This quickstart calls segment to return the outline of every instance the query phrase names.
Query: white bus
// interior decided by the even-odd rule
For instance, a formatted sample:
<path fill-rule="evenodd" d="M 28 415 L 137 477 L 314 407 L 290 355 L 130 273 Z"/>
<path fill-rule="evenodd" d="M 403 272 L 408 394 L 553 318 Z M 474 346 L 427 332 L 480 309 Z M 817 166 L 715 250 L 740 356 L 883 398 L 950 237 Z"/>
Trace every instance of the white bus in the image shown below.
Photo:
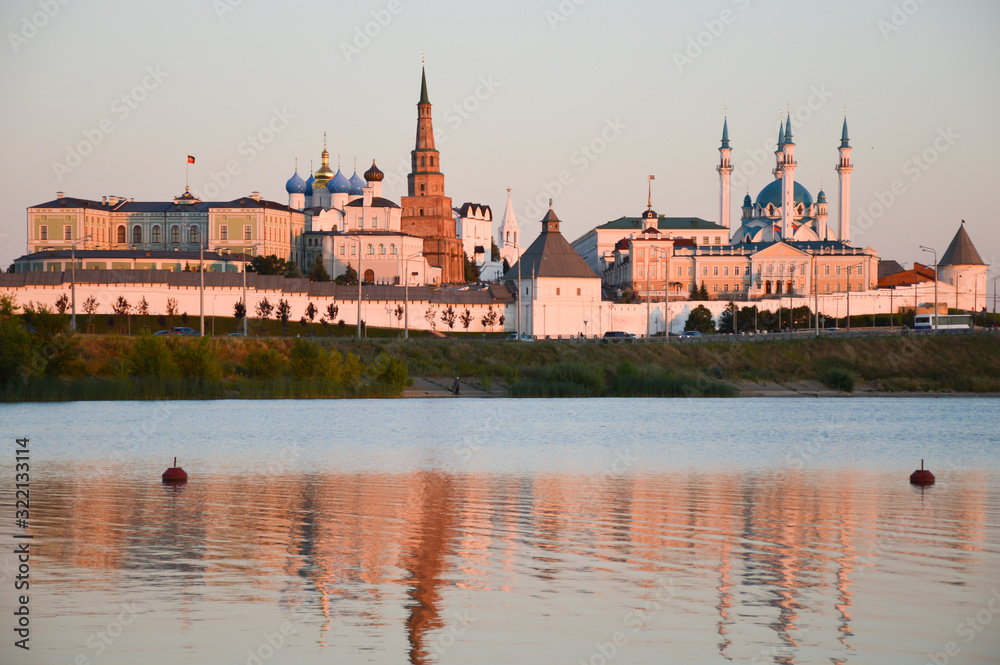
<path fill-rule="evenodd" d="M 972 315 L 938 315 L 937 330 L 969 330 L 973 328 L 974 324 Z M 914 330 L 934 330 L 934 314 L 917 314 L 914 320 Z"/>

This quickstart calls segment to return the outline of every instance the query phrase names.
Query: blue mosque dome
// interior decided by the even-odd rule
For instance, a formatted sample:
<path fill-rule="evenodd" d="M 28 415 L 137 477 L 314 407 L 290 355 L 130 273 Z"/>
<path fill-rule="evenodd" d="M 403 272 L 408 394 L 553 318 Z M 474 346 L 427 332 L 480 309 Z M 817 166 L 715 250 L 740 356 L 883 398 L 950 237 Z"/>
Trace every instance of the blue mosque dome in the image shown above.
<path fill-rule="evenodd" d="M 330 181 L 327 186 L 328 191 L 335 194 L 349 194 L 351 189 L 351 182 L 344 176 L 339 168 L 338 169 L 335 175 Z"/>
<path fill-rule="evenodd" d="M 295 193 L 304 195 L 309 187 L 304 179 L 302 179 L 296 170 L 292 177 L 287 181 L 285 187 L 287 193 L 291 194 Z"/>
<path fill-rule="evenodd" d="M 315 181 L 315 177 L 311 174 L 305 182 L 306 188 L 304 193 L 309 196 L 313 196 L 313 184 Z"/>
<path fill-rule="evenodd" d="M 351 195 L 363 195 L 363 189 L 366 183 L 358 175 L 356 170 L 349 181 L 350 185 L 350 189 L 348 193 Z"/>
<path fill-rule="evenodd" d="M 756 205 L 765 208 L 770 204 L 779 209 L 782 204 L 782 179 L 775 179 L 761 190 L 756 199 Z M 814 201 L 812 196 L 808 190 L 796 181 L 793 190 L 793 198 L 795 204 L 802 203 L 806 209 L 813 205 Z"/>

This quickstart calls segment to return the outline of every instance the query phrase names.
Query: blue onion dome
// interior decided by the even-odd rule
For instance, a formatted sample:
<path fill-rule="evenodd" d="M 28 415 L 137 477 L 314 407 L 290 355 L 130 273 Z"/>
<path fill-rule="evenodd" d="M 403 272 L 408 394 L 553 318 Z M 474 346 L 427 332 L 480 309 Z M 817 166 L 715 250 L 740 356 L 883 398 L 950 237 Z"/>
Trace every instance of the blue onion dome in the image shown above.
<path fill-rule="evenodd" d="M 310 174 L 310 177 L 306 181 L 306 189 L 304 193 L 309 196 L 313 196 L 313 185 L 315 181 L 314 175 Z"/>
<path fill-rule="evenodd" d="M 343 174 L 339 168 L 327 186 L 328 191 L 334 194 L 346 194 L 350 193 L 351 183 Z"/>
<path fill-rule="evenodd" d="M 380 182 L 384 179 L 384 174 L 377 166 L 374 159 L 371 168 L 365 172 L 364 179 L 368 182 Z"/>
<path fill-rule="evenodd" d="M 287 181 L 285 187 L 288 194 L 305 194 L 308 188 L 306 181 L 302 179 L 296 170 L 292 177 Z"/>
<path fill-rule="evenodd" d="M 351 195 L 363 195 L 363 189 L 366 185 L 365 181 L 361 179 L 355 171 L 349 181 L 351 187 L 348 193 Z"/>

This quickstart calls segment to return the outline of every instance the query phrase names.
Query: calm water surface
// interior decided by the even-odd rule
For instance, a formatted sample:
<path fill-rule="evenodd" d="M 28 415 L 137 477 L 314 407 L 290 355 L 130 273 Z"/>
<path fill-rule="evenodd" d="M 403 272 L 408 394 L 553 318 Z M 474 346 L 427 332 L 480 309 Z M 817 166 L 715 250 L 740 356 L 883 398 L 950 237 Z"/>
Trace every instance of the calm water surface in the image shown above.
<path fill-rule="evenodd" d="M 1000 399 L 904 399 L 259 401 L 0 405 L 3 444 L 0 473 L 0 663 L 589 663 L 960 663 L 1000 663 Z M 31 651 L 14 649 L 14 506 L 14 437 L 31 438 Z M 920 491 L 906 481 L 923 456 L 939 479 L 935 487 Z M 192 479 L 184 486 L 164 486 L 158 478 L 175 454 Z"/>

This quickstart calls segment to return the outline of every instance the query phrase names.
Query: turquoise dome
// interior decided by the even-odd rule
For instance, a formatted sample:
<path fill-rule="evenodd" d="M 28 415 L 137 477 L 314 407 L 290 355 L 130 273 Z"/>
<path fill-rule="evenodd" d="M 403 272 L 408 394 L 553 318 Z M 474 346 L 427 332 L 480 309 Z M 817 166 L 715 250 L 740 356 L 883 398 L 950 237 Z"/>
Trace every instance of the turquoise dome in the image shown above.
<path fill-rule="evenodd" d="M 287 193 L 291 194 L 295 193 L 300 194 L 306 194 L 308 187 L 306 181 L 302 179 L 296 171 L 290 179 L 286 183 L 285 187 Z"/>
<path fill-rule="evenodd" d="M 313 176 L 312 173 L 306 181 L 306 189 L 304 193 L 309 196 L 313 196 L 313 184 L 315 180 L 314 174 Z"/>
<path fill-rule="evenodd" d="M 817 203 L 827 203 L 826 195 L 824 191 L 822 190 L 821 189 L 817 196 Z"/>
<path fill-rule="evenodd" d="M 365 186 L 365 181 L 359 177 L 356 170 L 349 181 L 351 187 L 348 193 L 351 195 L 363 195 L 363 189 Z"/>
<path fill-rule="evenodd" d="M 350 194 L 351 182 L 344 176 L 339 168 L 335 175 L 330 181 L 327 186 L 328 191 L 335 194 Z"/>
<path fill-rule="evenodd" d="M 749 194 L 746 194 L 743 203 L 743 207 L 752 207 L 752 200 Z"/>
<path fill-rule="evenodd" d="M 780 209 L 782 202 L 782 179 L 776 179 L 761 190 L 756 200 L 756 205 L 765 208 L 770 204 Z M 808 208 L 813 205 L 814 201 L 812 196 L 808 190 L 796 181 L 793 190 L 793 198 L 795 204 L 803 203 L 808 212 Z"/>

